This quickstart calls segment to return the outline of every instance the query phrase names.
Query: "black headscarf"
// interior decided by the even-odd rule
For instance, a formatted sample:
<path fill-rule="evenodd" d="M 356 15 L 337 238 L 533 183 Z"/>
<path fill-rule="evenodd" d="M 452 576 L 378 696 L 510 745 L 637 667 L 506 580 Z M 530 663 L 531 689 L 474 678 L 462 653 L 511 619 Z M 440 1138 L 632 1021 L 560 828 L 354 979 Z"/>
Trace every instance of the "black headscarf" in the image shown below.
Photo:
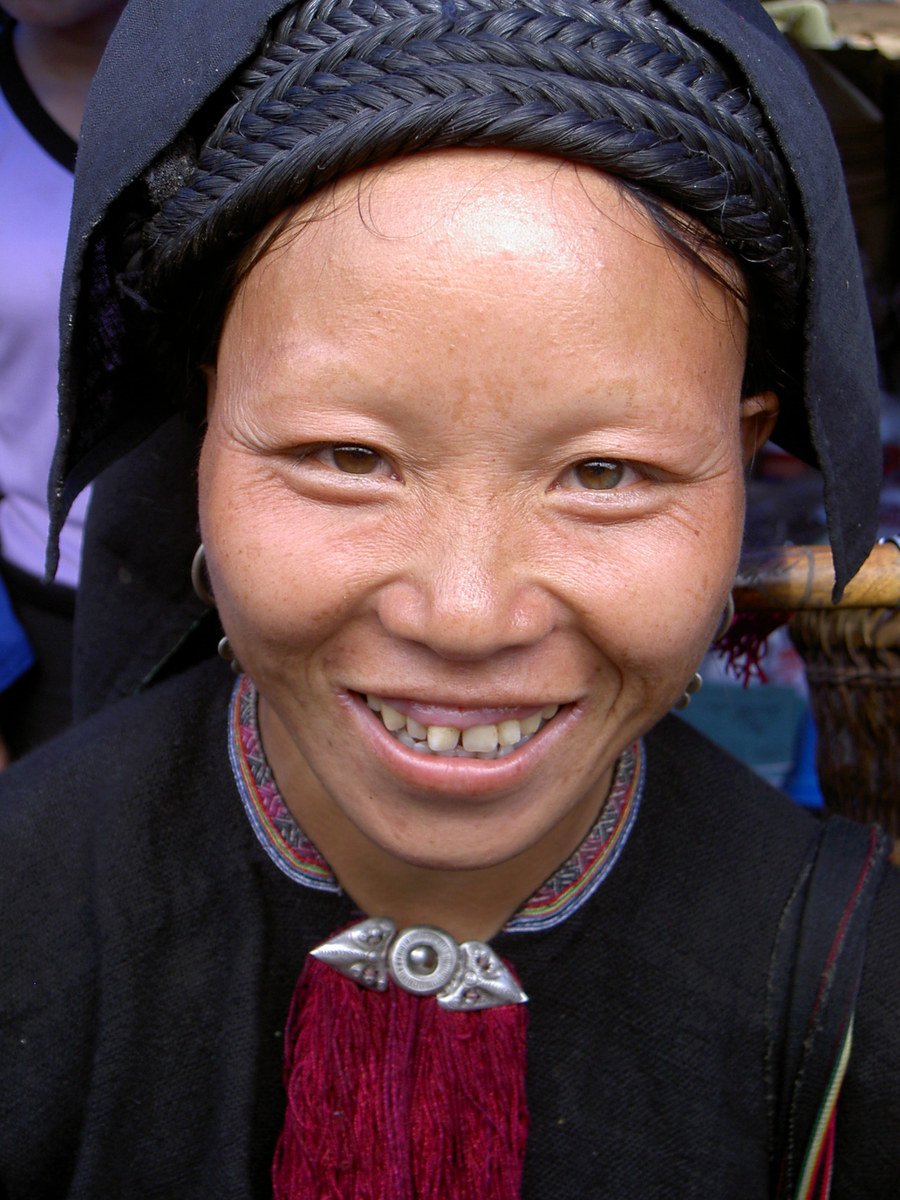
<path fill-rule="evenodd" d="M 97 304 L 88 286 L 121 197 L 185 128 L 240 64 L 254 52 L 271 18 L 289 6 L 285 0 L 131 0 L 111 41 L 92 89 L 80 147 L 69 250 L 63 286 L 60 437 L 50 497 L 58 521 L 88 481 L 148 436 L 177 409 L 177 398 L 155 395 L 129 376 L 127 366 L 109 360 L 110 328 L 118 315 Z M 796 402 L 781 421 L 775 440 L 821 468 L 838 589 L 846 583 L 869 552 L 875 533 L 882 464 L 878 430 L 879 396 L 873 343 L 852 224 L 843 189 L 841 168 L 828 125 L 800 63 L 756 0 L 665 0 L 665 5 L 737 70 L 767 117 L 800 199 L 799 225 L 805 226 L 808 260 L 802 305 L 805 343 L 802 349 L 804 415 Z"/>

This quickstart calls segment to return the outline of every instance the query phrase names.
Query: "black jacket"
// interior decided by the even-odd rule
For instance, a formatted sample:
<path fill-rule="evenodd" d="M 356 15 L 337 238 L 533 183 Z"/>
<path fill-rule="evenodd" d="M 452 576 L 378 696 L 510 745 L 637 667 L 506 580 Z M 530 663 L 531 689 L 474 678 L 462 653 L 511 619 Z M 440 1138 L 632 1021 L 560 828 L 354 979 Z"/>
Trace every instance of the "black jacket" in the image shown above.
<path fill-rule="evenodd" d="M 305 953 L 353 915 L 347 899 L 296 886 L 276 869 L 255 839 L 238 797 L 227 756 L 228 671 L 212 663 L 103 712 L 0 777 L 0 1039 L 0 1192 L 10 1200 L 143 1200 L 244 1200 L 269 1195 L 268 1171 L 284 1108 L 280 1077 L 283 1022 Z M 493 945 L 515 964 L 529 997 L 528 1088 L 532 1120 L 524 1189 L 525 1200 L 751 1199 L 768 1195 L 763 1019 L 766 979 L 776 926 L 817 823 L 673 717 L 647 737 L 647 785 L 636 825 L 616 867 L 589 903 L 555 930 L 498 936 Z M 900 1191 L 900 958 L 895 951 L 900 878 L 892 869 L 876 905 L 858 1011 L 854 1053 L 839 1110 L 835 1200 L 895 1200 Z"/>

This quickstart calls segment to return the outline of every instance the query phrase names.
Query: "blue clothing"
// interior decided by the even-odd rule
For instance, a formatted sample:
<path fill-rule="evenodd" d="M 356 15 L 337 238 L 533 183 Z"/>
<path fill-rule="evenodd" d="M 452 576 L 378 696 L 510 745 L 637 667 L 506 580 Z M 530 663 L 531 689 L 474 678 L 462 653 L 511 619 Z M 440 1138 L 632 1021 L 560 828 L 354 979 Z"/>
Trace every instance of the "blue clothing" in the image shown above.
<path fill-rule="evenodd" d="M 14 612 L 4 585 L 0 581 L 0 692 L 4 691 L 32 666 L 35 660 L 33 652 L 24 630 Z"/>

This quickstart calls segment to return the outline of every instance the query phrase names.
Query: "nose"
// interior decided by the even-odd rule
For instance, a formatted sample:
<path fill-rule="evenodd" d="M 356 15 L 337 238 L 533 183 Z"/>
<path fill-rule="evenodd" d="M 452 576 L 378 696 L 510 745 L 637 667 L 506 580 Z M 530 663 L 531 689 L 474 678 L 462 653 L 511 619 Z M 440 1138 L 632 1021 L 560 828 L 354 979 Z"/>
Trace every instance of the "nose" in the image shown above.
<path fill-rule="evenodd" d="M 457 519 L 434 525 L 420 539 L 414 557 L 380 589 L 377 604 L 379 620 L 390 635 L 423 645 L 442 658 L 458 661 L 483 659 L 506 651 L 536 644 L 549 634 L 555 623 L 555 601 L 543 583 L 529 552 L 530 538 L 491 515 L 461 519 L 457 510 Z"/>

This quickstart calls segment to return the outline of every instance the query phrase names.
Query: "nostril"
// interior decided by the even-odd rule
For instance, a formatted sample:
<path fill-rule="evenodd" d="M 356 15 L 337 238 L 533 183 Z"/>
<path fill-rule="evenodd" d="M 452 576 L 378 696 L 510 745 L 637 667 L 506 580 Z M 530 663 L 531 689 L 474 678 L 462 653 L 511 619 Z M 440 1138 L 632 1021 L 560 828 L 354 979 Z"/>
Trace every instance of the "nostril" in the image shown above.
<path fill-rule="evenodd" d="M 450 581 L 439 577 L 426 587 L 399 581 L 384 589 L 378 598 L 377 611 L 382 626 L 392 636 L 424 646 L 441 658 L 453 661 L 477 660 L 512 649 L 536 644 L 553 629 L 552 599 L 535 589 L 531 595 L 523 595 L 521 588 L 469 588 L 465 590 L 450 585 Z"/>

